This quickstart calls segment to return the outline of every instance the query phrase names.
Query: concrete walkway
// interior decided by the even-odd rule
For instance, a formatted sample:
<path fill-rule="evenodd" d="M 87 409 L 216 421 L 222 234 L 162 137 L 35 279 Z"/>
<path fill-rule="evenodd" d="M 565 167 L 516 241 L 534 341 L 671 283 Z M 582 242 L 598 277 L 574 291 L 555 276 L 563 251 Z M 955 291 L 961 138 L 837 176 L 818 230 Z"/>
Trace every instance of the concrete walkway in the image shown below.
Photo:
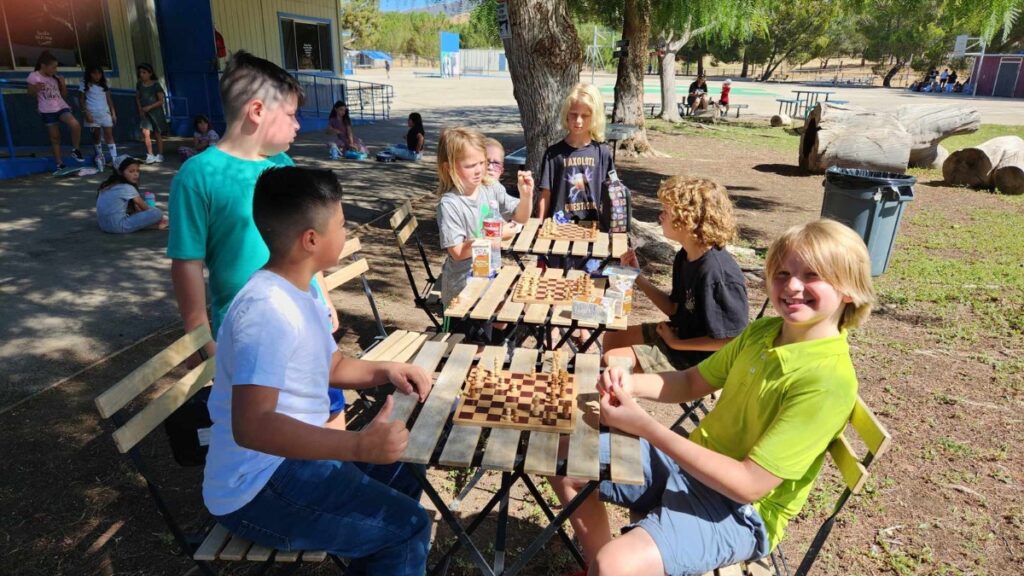
<path fill-rule="evenodd" d="M 104 235 L 96 228 L 94 207 L 96 188 L 103 177 L 99 176 L 62 179 L 40 176 L 2 182 L 0 194 L 0 411 L 161 329 L 176 327 L 179 320 L 169 278 L 169 261 L 164 255 L 167 235 L 163 232 L 146 232 L 123 236 Z M 373 151 L 403 140 L 408 112 L 420 111 L 426 124 L 428 151 L 421 163 L 333 162 L 327 159 L 324 135 L 303 134 L 289 151 L 299 164 L 335 168 L 344 185 L 347 216 L 352 225 L 369 222 L 403 200 L 433 191 L 436 182 L 434 146 L 442 126 L 472 125 L 499 139 L 509 151 L 524 144 L 517 108 L 508 76 L 447 79 L 414 76 L 412 69 L 398 69 L 390 74 L 396 93 L 392 120 L 370 126 L 357 126 L 356 132 Z M 880 107 L 919 100 L 933 102 L 935 97 L 878 89 L 839 89 L 837 96 L 860 105 Z M 143 188 L 155 192 L 159 206 L 166 207 L 170 181 L 178 166 L 173 142 L 168 144 L 168 163 L 143 169 Z M 1024 124 L 1024 102 L 1002 99 L 977 99 L 984 123 Z M 772 114 L 777 107 L 773 97 L 786 97 L 797 85 L 752 85 L 750 102 L 752 114 Z M 355 79 L 386 82 L 383 70 L 360 71 Z M 612 75 L 598 75 L 594 83 L 605 88 L 615 83 Z M 142 149 L 140 143 L 128 143 L 127 151 L 139 155 Z M 647 94 L 647 101 L 658 101 L 657 92 Z M 657 85 L 656 77 L 648 77 L 647 83 Z M 690 79 L 677 79 L 685 87 Z"/>

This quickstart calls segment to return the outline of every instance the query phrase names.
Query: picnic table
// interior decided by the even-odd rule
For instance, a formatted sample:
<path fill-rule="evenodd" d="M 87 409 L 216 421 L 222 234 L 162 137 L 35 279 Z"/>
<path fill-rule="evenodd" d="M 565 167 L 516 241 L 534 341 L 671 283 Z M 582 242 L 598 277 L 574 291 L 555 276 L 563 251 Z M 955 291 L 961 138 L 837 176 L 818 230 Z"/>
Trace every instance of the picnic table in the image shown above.
<path fill-rule="evenodd" d="M 516 233 L 513 237 L 502 241 L 502 249 L 510 253 L 521 268 L 525 267 L 523 255 L 532 254 L 549 258 L 553 256 L 574 256 L 584 258 L 594 258 L 607 261 L 612 258 L 618 259 L 628 248 L 628 233 L 614 233 L 600 232 L 595 240 L 554 240 L 538 238 L 538 233 L 542 228 L 545 219 L 531 218 Z"/>
<path fill-rule="evenodd" d="M 449 469 L 465 469 L 476 467 L 500 472 L 501 486 L 468 526 L 463 526 L 428 478 L 417 467 L 411 467 L 425 492 L 458 539 L 429 572 L 435 574 L 445 570 L 453 554 L 465 547 L 482 575 L 518 574 L 554 534 L 558 533 L 582 567 L 583 558 L 562 529 L 563 524 L 602 480 L 641 485 L 644 481 L 639 438 L 611 430 L 610 463 L 602 464 L 599 457 L 599 432 L 596 384 L 600 374 L 600 357 L 595 354 L 577 354 L 567 369 L 576 376 L 577 396 L 575 429 L 568 434 L 452 424 L 453 411 L 474 361 L 477 346 L 458 344 L 451 348 L 444 342 L 425 342 L 412 363 L 436 375 L 436 382 L 420 410 L 415 396 L 396 393 L 392 419 L 405 422 L 410 430 L 409 444 L 399 461 Z M 516 481 L 522 481 L 546 516 L 548 523 L 509 568 L 505 568 L 505 541 L 510 490 Z M 565 476 L 589 480 L 584 489 L 555 516 L 530 476 Z M 489 563 L 470 537 L 495 506 L 499 506 L 493 564 Z M 514 349 L 508 370 L 527 373 L 534 369 L 550 372 L 552 358 L 549 352 L 542 357 L 537 349 Z M 486 368 L 499 361 L 503 366 L 506 352 L 504 347 L 487 347 L 478 360 Z M 559 460 L 559 444 L 563 439 L 567 444 L 566 458 Z"/>
<path fill-rule="evenodd" d="M 445 317 L 461 319 L 473 325 L 481 326 L 495 322 L 506 322 L 518 327 L 523 326 L 528 334 L 532 333 L 545 350 L 555 350 L 564 346 L 577 327 L 590 329 L 590 335 L 579 348 L 579 353 L 588 350 L 606 330 L 625 330 L 627 326 L 627 316 L 620 316 L 607 323 L 572 320 L 572 304 L 557 305 L 516 303 L 512 301 L 512 291 L 517 280 L 525 273 L 538 273 L 535 266 L 521 268 L 515 265 L 507 265 L 502 267 L 494 278 L 470 278 L 454 302 L 444 310 Z M 587 274 L 583 270 L 564 270 L 549 268 L 542 273 L 546 277 L 574 279 Z M 597 277 L 594 281 L 594 296 L 602 296 L 607 286 L 607 279 Z M 565 328 L 557 344 L 553 341 L 552 328 Z"/>

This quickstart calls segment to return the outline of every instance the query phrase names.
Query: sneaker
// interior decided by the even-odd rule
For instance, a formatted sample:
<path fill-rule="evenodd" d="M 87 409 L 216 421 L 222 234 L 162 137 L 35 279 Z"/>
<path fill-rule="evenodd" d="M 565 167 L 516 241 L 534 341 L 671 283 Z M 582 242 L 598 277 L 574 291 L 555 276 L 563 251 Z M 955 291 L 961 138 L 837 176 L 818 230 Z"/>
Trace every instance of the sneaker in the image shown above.
<path fill-rule="evenodd" d="M 66 168 L 66 165 L 63 163 L 59 163 L 61 164 L 58 164 L 56 170 L 51 174 L 55 176 L 60 172 Z"/>
<path fill-rule="evenodd" d="M 70 155 L 76 161 L 82 163 L 86 160 L 85 159 L 81 151 L 77 148 L 73 148 Z"/>
<path fill-rule="evenodd" d="M 155 162 L 160 163 L 164 162 L 164 158 L 162 154 L 157 154 L 156 156 L 155 154 L 154 160 Z"/>
<path fill-rule="evenodd" d="M 156 156 L 151 154 L 147 154 L 145 160 L 145 164 L 152 164 L 156 162 Z"/>
<path fill-rule="evenodd" d="M 95 160 L 95 165 L 98 171 L 102 172 L 105 168 L 105 164 L 104 159 L 102 155 L 96 155 Z"/>

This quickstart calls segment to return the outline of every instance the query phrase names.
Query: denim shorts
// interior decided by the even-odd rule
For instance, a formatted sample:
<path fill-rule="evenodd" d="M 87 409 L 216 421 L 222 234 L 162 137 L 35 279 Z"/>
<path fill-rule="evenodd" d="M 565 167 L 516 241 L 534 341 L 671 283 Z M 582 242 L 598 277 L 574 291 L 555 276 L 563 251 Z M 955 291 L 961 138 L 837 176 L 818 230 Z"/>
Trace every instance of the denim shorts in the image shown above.
<path fill-rule="evenodd" d="M 600 484 L 600 495 L 602 500 L 624 506 L 644 516 L 638 523 L 625 527 L 624 531 L 637 527 L 643 528 L 657 544 L 666 573 L 670 575 L 700 575 L 719 567 L 766 557 L 769 552 L 769 538 L 760 515 L 750 504 L 739 504 L 709 488 L 683 470 L 668 456 L 641 439 L 642 461 L 645 479 L 644 485 L 625 485 L 605 481 Z M 601 436 L 601 462 L 610 461 L 609 436 L 605 431 Z"/>
<path fill-rule="evenodd" d="M 333 461 L 310 461 L 286 459 L 278 467 L 264 488 L 248 503 L 238 510 L 216 519 L 234 534 L 260 544 L 282 550 L 323 550 L 352 560 L 346 574 L 386 574 L 422 576 L 430 546 L 431 518 L 419 503 L 420 485 L 408 468 L 413 464 L 378 465 Z"/>
<path fill-rule="evenodd" d="M 42 122 L 48 126 L 59 123 L 61 118 L 64 114 L 71 114 L 70 108 L 65 108 L 56 112 L 48 113 L 39 112 Z"/>

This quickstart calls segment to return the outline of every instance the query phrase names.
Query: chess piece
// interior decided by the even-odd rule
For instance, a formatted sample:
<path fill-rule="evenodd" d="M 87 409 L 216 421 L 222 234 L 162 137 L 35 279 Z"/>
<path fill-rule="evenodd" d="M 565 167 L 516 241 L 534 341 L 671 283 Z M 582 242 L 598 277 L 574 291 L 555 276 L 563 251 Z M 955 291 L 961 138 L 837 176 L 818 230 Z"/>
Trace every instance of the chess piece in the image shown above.
<path fill-rule="evenodd" d="M 503 420 L 507 421 L 511 421 L 513 414 L 512 408 L 510 405 L 506 404 L 503 409 L 502 416 L 503 416 Z"/>

